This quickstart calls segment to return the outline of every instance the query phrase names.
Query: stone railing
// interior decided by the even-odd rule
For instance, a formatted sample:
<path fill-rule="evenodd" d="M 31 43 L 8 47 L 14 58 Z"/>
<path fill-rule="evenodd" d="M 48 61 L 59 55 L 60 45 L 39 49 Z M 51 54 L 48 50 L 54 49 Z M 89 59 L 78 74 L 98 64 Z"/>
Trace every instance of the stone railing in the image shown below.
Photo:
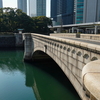
<path fill-rule="evenodd" d="M 85 65 L 82 71 L 82 76 L 84 89 L 86 90 L 86 94 L 90 99 L 91 100 L 100 100 L 100 60 L 96 60 L 96 61 L 91 62 Z"/>
<path fill-rule="evenodd" d="M 50 36 L 63 37 L 70 37 L 75 38 L 76 37 L 76 33 L 70 33 L 72 34 L 68 33 L 51 33 Z"/>
<path fill-rule="evenodd" d="M 51 36 L 60 37 L 64 37 L 77 38 L 77 36 L 80 35 L 78 38 L 80 37 L 81 38 L 86 39 L 99 40 L 100 42 L 100 35 L 98 34 L 82 34 L 76 33 L 78 34 L 74 33 L 59 33 L 55 34 L 53 33 L 49 35 Z"/>
<path fill-rule="evenodd" d="M 86 39 L 99 40 L 100 42 L 100 35 L 92 34 L 80 34 L 80 38 Z"/>

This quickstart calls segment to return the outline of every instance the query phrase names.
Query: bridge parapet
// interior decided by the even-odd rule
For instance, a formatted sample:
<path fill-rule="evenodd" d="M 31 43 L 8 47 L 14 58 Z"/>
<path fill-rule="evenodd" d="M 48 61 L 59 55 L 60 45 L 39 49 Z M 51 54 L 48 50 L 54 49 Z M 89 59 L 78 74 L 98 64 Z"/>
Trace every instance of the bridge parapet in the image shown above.
<path fill-rule="evenodd" d="M 96 40 L 100 41 L 100 34 L 84 34 L 80 33 L 82 34 L 78 33 L 77 34 L 81 35 L 77 38 L 81 37 L 79 38 L 85 39 L 89 39 Z M 76 33 L 56 33 L 58 34 L 51 33 L 50 36 L 61 37 L 65 37 L 76 38 L 77 37 Z"/>
<path fill-rule="evenodd" d="M 63 37 L 67 37 L 76 38 L 76 33 L 51 33 L 50 36 Z"/>
<path fill-rule="evenodd" d="M 84 66 L 91 61 L 93 61 L 99 59 L 100 59 L 100 46 L 87 43 L 81 42 L 76 41 L 68 39 L 64 39 L 56 37 L 42 35 L 38 34 L 33 34 L 32 32 L 31 37 L 32 35 L 32 40 L 34 44 L 34 46 L 31 50 L 33 51 L 29 54 L 31 54 L 32 59 L 34 59 L 34 53 L 35 54 L 37 54 L 37 55 L 35 55 L 35 59 L 36 57 L 39 58 L 38 53 L 35 52 L 40 51 L 41 51 L 51 57 L 59 66 L 71 82 L 79 95 L 80 96 L 82 100 L 90 100 L 90 97 L 85 94 L 86 92 L 86 90 L 83 90 L 83 83 L 81 75 L 82 77 L 82 71 Z"/>

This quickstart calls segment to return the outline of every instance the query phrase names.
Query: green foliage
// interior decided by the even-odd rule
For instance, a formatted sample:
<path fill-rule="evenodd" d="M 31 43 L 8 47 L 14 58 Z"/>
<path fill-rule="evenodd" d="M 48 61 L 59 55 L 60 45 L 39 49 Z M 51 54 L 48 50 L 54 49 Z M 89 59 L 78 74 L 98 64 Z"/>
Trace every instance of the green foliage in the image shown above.
<path fill-rule="evenodd" d="M 27 15 L 23 12 L 22 11 L 22 10 L 15 8 L 11 8 L 7 7 L 9 8 L 0 8 L 0 32 L 15 32 L 19 29 L 24 29 L 24 32 L 32 32 L 44 34 L 49 33 L 50 29 L 49 31 L 48 25 L 52 25 L 52 23 L 51 19 L 44 16 L 34 17 L 32 17 L 32 18 Z"/>
<path fill-rule="evenodd" d="M 39 16 L 37 17 L 32 17 L 32 18 L 34 22 L 36 31 L 35 29 L 35 31 L 36 33 L 47 34 L 50 32 L 50 28 L 49 30 L 48 25 L 52 25 L 52 23 L 51 19 L 44 16 Z"/>
<path fill-rule="evenodd" d="M 12 32 L 0 32 L 0 35 L 14 35 L 14 33 Z"/>
<path fill-rule="evenodd" d="M 0 32 L 10 32 L 17 31 L 17 29 L 21 28 L 25 29 L 25 31 L 28 30 L 29 26 L 26 30 L 25 27 L 26 28 L 25 24 L 26 26 L 28 21 L 29 23 L 30 19 L 33 20 L 31 18 L 24 13 L 19 9 L 13 8 L 8 8 L 10 7 L 6 8 L 1 8 L 0 11 Z"/>

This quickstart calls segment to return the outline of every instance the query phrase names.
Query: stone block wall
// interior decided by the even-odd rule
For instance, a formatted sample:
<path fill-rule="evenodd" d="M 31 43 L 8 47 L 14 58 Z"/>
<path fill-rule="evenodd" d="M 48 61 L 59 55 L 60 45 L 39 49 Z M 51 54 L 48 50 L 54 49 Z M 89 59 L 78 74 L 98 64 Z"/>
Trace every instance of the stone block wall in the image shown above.
<path fill-rule="evenodd" d="M 23 41 L 22 34 L 17 34 L 19 33 L 11 35 L 10 34 L 8 35 L 0 35 L 0 48 L 10 48 L 23 47 Z"/>
<path fill-rule="evenodd" d="M 16 46 L 15 43 L 16 45 L 16 40 L 14 35 L 9 35 L 11 36 L 5 35 L 7 36 L 3 35 L 1 36 L 0 37 L 0 48 L 8 47 L 11 48 Z"/>

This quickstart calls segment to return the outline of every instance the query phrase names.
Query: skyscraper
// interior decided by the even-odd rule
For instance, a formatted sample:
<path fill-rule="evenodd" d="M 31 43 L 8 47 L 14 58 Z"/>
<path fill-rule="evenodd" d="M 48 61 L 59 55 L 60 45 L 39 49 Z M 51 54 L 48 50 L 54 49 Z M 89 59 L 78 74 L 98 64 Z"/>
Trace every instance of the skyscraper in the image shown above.
<path fill-rule="evenodd" d="M 18 6 L 18 9 L 20 9 L 27 14 L 27 0 L 18 0 L 18 4 L 17 2 Z"/>
<path fill-rule="evenodd" d="M 36 15 L 36 0 L 29 0 L 29 16 L 31 17 L 35 17 Z"/>
<path fill-rule="evenodd" d="M 46 0 L 36 0 L 36 10 L 37 16 L 46 16 Z"/>
<path fill-rule="evenodd" d="M 54 22 L 55 20 L 55 24 L 61 25 L 62 23 L 64 25 L 69 24 L 73 24 L 73 21 L 74 17 L 73 19 L 74 15 L 74 0 L 51 0 L 51 19 L 52 17 Z"/>
<path fill-rule="evenodd" d="M 100 21 L 100 5 L 99 7 L 100 3 L 100 0 L 84 0 L 84 11 L 83 22 L 86 23 L 91 22 L 95 22 Z"/>
<path fill-rule="evenodd" d="M 51 0 L 51 18 L 55 21 L 57 21 L 57 1 L 55 0 Z"/>
<path fill-rule="evenodd" d="M 29 16 L 33 17 L 38 16 L 46 16 L 46 0 L 29 0 Z"/>
<path fill-rule="evenodd" d="M 2 0 L 0 0 L 0 8 L 3 8 L 3 5 Z"/>
<path fill-rule="evenodd" d="M 76 7 L 75 18 L 75 22 L 76 24 L 83 23 L 83 17 L 84 5 L 84 0 L 76 0 L 75 3 L 76 3 Z"/>
<path fill-rule="evenodd" d="M 84 23 L 95 22 L 100 21 L 100 8 L 99 3 L 100 5 L 100 0 L 76 0 L 76 9 L 75 18 L 75 22 L 76 24 L 80 23 Z"/>

